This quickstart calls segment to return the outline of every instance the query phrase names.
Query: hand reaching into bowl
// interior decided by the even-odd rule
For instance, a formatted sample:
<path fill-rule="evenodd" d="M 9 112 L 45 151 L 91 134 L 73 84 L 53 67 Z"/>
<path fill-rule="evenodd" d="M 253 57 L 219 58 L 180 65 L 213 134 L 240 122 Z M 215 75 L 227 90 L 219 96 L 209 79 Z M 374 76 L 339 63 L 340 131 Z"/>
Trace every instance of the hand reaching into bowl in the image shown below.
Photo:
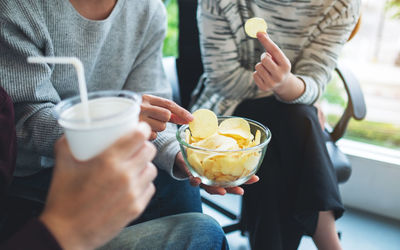
<path fill-rule="evenodd" d="M 145 94 L 142 97 L 141 111 L 139 117 L 141 121 L 145 121 L 151 126 L 152 132 L 149 140 L 155 140 L 157 137 L 157 133 L 166 130 L 167 122 L 171 122 L 177 124 L 186 124 L 193 120 L 192 114 L 171 100 L 151 95 Z"/>

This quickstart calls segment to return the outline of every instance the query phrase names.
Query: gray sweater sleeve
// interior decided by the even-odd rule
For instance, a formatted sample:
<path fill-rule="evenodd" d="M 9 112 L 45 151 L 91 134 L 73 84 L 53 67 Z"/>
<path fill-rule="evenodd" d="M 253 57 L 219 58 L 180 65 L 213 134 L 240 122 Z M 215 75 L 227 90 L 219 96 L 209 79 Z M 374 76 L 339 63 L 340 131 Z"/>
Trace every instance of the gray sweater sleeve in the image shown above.
<path fill-rule="evenodd" d="M 133 68 L 125 84 L 124 89 L 129 89 L 170 99 L 172 98 L 172 91 L 166 77 L 162 63 L 162 47 L 166 29 L 166 14 L 165 9 L 160 1 L 152 1 L 149 3 L 160 4 L 160 6 L 150 6 L 150 10 L 157 10 L 148 18 L 152 19 L 146 29 L 152 31 L 146 33 L 143 39 L 145 42 L 143 47 L 133 66 Z M 176 125 L 172 124 L 168 124 L 166 130 L 158 134 L 157 139 L 153 141 L 158 151 L 158 152 L 154 160 L 155 165 L 169 173 L 173 177 L 177 179 L 181 179 L 173 174 L 173 168 L 176 155 L 179 151 L 179 145 L 175 138 L 176 129 Z"/>
<path fill-rule="evenodd" d="M 38 65 L 31 65 L 26 62 L 27 56 L 49 56 L 53 54 L 52 49 L 46 42 L 41 24 L 33 21 L 27 16 L 20 15 L 14 18 L 18 20 L 17 24 L 12 23 L 0 17 L 0 83 L 12 98 L 15 106 L 15 115 L 17 131 L 17 142 L 20 150 L 35 151 L 40 155 L 49 156 L 53 156 L 53 147 L 55 140 L 59 138 L 62 134 L 62 130 L 58 125 L 52 114 L 52 109 L 56 103 L 61 100 L 51 81 L 52 68 L 48 64 Z"/>
<path fill-rule="evenodd" d="M 359 17 L 359 1 L 353 1 L 353 3 L 336 2 L 335 8 L 331 8 L 328 14 L 324 15 L 324 20 L 320 23 L 311 36 L 313 39 L 301 52 L 300 59 L 293 66 L 292 72 L 298 77 L 304 81 L 306 87 L 303 95 L 289 103 L 303 103 L 310 104 L 315 102 L 321 96 L 324 91 L 326 84 L 330 81 L 332 73 L 335 67 L 341 50 L 343 46 L 347 41 Z"/>

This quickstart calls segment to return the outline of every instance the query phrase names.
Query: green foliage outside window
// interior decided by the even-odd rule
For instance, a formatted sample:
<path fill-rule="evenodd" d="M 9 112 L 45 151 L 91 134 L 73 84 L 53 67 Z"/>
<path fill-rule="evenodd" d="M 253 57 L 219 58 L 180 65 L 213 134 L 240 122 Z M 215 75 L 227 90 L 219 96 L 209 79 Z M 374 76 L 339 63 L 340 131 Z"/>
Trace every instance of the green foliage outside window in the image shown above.
<path fill-rule="evenodd" d="M 166 5 L 167 9 L 168 21 L 168 27 L 166 37 L 164 41 L 163 54 L 165 57 L 170 56 L 178 57 L 178 33 L 179 35 L 178 26 L 178 11 L 177 0 L 170 0 L 168 1 L 164 1 Z"/>
<path fill-rule="evenodd" d="M 393 124 L 379 122 L 367 121 L 369 120 L 357 121 L 352 119 L 349 123 L 346 133 L 345 138 L 349 139 L 363 142 L 395 149 L 400 149 L 400 127 Z M 327 118 L 329 124 L 335 123 L 340 117 L 336 115 L 328 115 Z"/>
<path fill-rule="evenodd" d="M 359 121 L 351 119 L 348 125 L 345 138 L 372 144 L 396 149 L 400 149 L 400 126 L 395 124 L 365 120 Z M 322 100 L 327 101 L 330 105 L 334 105 L 344 110 L 347 103 L 347 97 L 343 86 L 337 74 L 334 74 L 332 81 L 327 86 L 323 96 L 322 95 Z M 329 125 L 334 126 L 340 118 L 338 114 L 332 114 L 326 113 L 326 118 Z"/>
<path fill-rule="evenodd" d="M 324 93 L 322 97 L 322 100 L 326 100 L 329 104 L 336 105 L 337 105 L 344 109 L 347 102 L 347 97 L 345 92 L 342 86 L 341 80 L 337 74 L 333 74 L 333 76 L 331 82 L 327 85 Z"/>
<path fill-rule="evenodd" d="M 386 5 L 387 9 L 392 9 L 394 10 L 394 14 L 393 17 L 396 18 L 400 18 L 400 0 L 389 0 Z"/>

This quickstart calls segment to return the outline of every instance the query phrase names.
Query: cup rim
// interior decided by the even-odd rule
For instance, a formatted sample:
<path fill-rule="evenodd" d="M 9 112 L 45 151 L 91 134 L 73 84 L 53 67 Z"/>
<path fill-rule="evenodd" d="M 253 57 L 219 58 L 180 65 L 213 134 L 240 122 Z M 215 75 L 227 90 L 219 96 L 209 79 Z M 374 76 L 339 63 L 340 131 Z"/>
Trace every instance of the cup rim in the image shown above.
<path fill-rule="evenodd" d="M 266 132 L 266 137 L 265 141 L 255 146 L 247 148 L 235 150 L 224 150 L 208 149 L 194 146 L 189 144 L 184 140 L 183 140 L 180 135 L 187 127 L 188 129 L 188 124 L 183 125 L 179 127 L 176 133 L 176 135 L 178 142 L 188 148 L 199 150 L 207 152 L 224 153 L 231 153 L 248 151 L 252 151 L 258 149 L 263 148 L 268 145 L 270 141 L 272 136 L 271 132 L 268 127 L 265 126 L 259 122 L 256 121 L 248 118 L 235 116 L 217 116 L 218 119 L 240 118 L 244 119 L 248 122 L 253 123 L 258 126 L 265 130 L 265 134 Z"/>
<path fill-rule="evenodd" d="M 82 102 L 79 95 L 78 95 L 61 100 L 54 108 L 53 111 L 53 115 L 61 126 L 70 130 L 83 130 L 86 128 L 82 126 L 79 129 L 69 128 L 71 126 L 63 126 L 69 124 L 75 124 L 73 126 L 87 125 L 86 121 L 83 119 L 68 119 L 62 118 L 62 114 L 70 108 Z M 88 101 L 95 99 L 103 97 L 123 97 L 132 100 L 138 104 L 140 113 L 140 107 L 142 100 L 141 95 L 138 94 L 132 91 L 124 90 L 101 90 L 101 91 L 88 92 Z M 137 110 L 137 106 L 133 105 L 132 106 L 123 111 L 119 112 L 115 114 L 109 115 L 99 118 L 91 119 L 91 125 L 119 117 L 128 117 L 128 114 L 132 114 L 133 111 Z M 61 125 L 62 122 L 65 125 Z M 90 129 L 96 129 L 91 127 Z M 108 127 L 106 126 L 100 126 L 103 127 Z"/>

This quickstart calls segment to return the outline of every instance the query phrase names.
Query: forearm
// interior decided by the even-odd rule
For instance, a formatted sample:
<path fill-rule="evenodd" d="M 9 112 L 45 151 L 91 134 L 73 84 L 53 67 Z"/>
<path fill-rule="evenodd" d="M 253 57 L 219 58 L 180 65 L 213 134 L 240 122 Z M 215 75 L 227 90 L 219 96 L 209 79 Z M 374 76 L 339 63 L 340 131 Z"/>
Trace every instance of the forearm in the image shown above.
<path fill-rule="evenodd" d="M 53 150 L 55 141 L 63 134 L 63 130 L 58 124 L 53 112 L 54 104 L 50 103 L 43 104 L 15 104 L 17 127 L 17 140 L 18 144 L 21 149 L 36 153 L 42 156 L 53 157 Z"/>
<path fill-rule="evenodd" d="M 176 139 L 176 125 L 168 123 L 165 131 L 158 133 L 157 139 L 152 142 L 157 147 L 157 154 L 153 161 L 156 166 L 170 174 L 173 178 L 177 179 L 181 179 L 184 177 L 174 172 L 175 159 L 177 154 L 180 150 L 179 145 Z"/>
<path fill-rule="evenodd" d="M 302 96 L 305 91 L 306 85 L 305 87 L 305 82 L 293 74 L 291 72 L 286 79 L 286 83 L 276 87 L 273 91 L 280 99 L 286 102 L 291 102 L 296 99 L 297 99 L 301 96 Z"/>

